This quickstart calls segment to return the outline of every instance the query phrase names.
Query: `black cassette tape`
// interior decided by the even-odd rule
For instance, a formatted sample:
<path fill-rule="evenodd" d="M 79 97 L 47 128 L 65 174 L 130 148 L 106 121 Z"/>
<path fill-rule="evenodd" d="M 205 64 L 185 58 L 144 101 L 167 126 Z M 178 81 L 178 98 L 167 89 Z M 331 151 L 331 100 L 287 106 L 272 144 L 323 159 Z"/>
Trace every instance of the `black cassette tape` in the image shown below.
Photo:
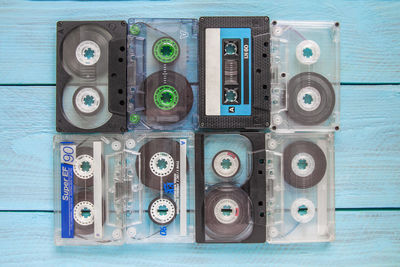
<path fill-rule="evenodd" d="M 197 40 L 198 24 L 196 19 L 172 18 L 165 19 L 151 18 L 132 18 L 128 20 L 129 29 L 128 38 L 128 124 L 129 130 L 152 129 L 165 130 L 186 129 L 193 129 L 197 127 L 197 62 Z"/>
<path fill-rule="evenodd" d="M 197 133 L 195 139 L 196 155 L 195 159 L 196 165 L 196 241 L 200 243 L 222 242 L 227 243 L 235 242 L 242 243 L 261 243 L 266 241 L 266 219 L 265 208 L 266 190 L 265 167 L 265 135 L 261 133 L 246 133 Z"/>
<path fill-rule="evenodd" d="M 127 27 L 125 21 L 58 21 L 57 26 L 57 83 L 56 106 L 56 128 L 58 132 L 121 132 L 126 130 L 126 33 Z"/>
<path fill-rule="evenodd" d="M 262 129 L 269 126 L 270 110 L 270 48 L 269 17 L 201 17 L 199 24 L 199 123 L 201 128 L 254 129 Z"/>

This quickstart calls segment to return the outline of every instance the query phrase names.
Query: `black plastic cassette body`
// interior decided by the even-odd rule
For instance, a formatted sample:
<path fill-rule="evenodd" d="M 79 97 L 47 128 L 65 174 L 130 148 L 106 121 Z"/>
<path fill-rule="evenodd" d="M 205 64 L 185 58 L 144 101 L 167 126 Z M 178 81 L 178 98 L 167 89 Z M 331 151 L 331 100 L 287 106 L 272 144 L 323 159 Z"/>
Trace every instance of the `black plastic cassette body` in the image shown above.
<path fill-rule="evenodd" d="M 133 134 L 125 135 L 126 175 L 130 190 L 129 201 L 127 202 L 126 231 L 127 235 L 126 242 L 131 243 L 151 242 L 161 243 L 178 242 L 185 243 L 194 241 L 194 149 L 194 139 L 193 134 L 188 132 L 172 133 L 161 132 L 155 133 L 137 131 Z"/>
<path fill-rule="evenodd" d="M 260 243 L 265 242 L 266 232 L 265 197 L 266 193 L 265 172 L 265 135 L 261 133 L 198 133 L 195 138 L 196 158 L 196 241 L 200 243 L 210 243 L 214 242 L 229 243 Z"/>
<path fill-rule="evenodd" d="M 124 188 L 125 182 L 122 175 L 123 149 L 120 135 L 87 136 L 79 135 L 56 135 L 54 139 L 55 208 L 55 245 L 78 245 L 123 244 L 123 237 L 125 212 L 124 205 Z"/>
<path fill-rule="evenodd" d="M 57 26 L 57 83 L 56 106 L 56 127 L 58 132 L 121 132 L 126 131 L 126 22 L 122 21 L 58 21 Z"/>
<path fill-rule="evenodd" d="M 334 192 L 334 133 L 304 133 L 282 134 L 266 133 L 267 156 L 267 242 L 273 243 L 316 242 L 324 242 L 333 241 L 335 237 L 335 215 Z"/>
<path fill-rule="evenodd" d="M 201 17 L 199 23 L 199 122 L 200 128 L 221 129 L 262 129 L 268 127 L 270 122 L 270 44 L 269 17 Z"/>
<path fill-rule="evenodd" d="M 312 131 L 327 132 L 339 129 L 339 100 L 340 82 L 339 71 L 340 65 L 339 42 L 340 35 L 339 28 L 339 23 L 331 22 L 273 21 L 271 25 L 271 69 L 272 73 L 271 96 L 271 129 L 280 132 Z"/>
<path fill-rule="evenodd" d="M 144 19 L 129 19 L 128 48 L 128 126 L 130 130 L 150 129 L 165 130 L 183 129 L 190 130 L 197 127 L 197 61 L 197 40 L 198 24 L 196 19 L 158 19 L 154 18 Z"/>

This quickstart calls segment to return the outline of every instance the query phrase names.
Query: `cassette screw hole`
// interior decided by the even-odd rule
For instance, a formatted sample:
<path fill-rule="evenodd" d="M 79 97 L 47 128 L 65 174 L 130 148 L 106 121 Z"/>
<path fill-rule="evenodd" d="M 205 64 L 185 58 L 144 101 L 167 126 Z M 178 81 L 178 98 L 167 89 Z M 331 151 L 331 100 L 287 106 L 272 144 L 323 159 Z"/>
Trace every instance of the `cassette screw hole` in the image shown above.
<path fill-rule="evenodd" d="M 264 217 L 265 216 L 264 212 L 260 212 L 260 217 Z"/>
<path fill-rule="evenodd" d="M 339 130 L 339 126 L 335 126 L 335 129 L 336 131 Z"/>
<path fill-rule="evenodd" d="M 261 73 L 261 69 L 256 69 L 257 74 L 258 73 Z"/>
<path fill-rule="evenodd" d="M 313 56 L 313 52 L 310 48 L 306 47 L 308 48 L 303 49 L 303 56 L 307 58 L 309 58 Z"/>
<path fill-rule="evenodd" d="M 263 171 L 262 170 L 258 170 L 258 174 L 263 174 Z"/>
<path fill-rule="evenodd" d="M 231 206 L 227 205 L 225 205 L 221 210 L 222 215 L 226 216 L 230 216 L 232 212 L 232 210 Z"/>
<path fill-rule="evenodd" d="M 264 84 L 263 87 L 263 89 L 267 89 L 268 88 L 267 85 Z"/>
<path fill-rule="evenodd" d="M 267 47 L 268 47 L 269 43 L 268 42 L 264 42 L 264 46 Z"/>
<path fill-rule="evenodd" d="M 121 90 L 120 88 L 118 91 L 119 94 L 122 94 L 123 92 L 122 88 Z"/>
<path fill-rule="evenodd" d="M 259 201 L 258 204 L 259 206 L 263 206 L 263 201 Z"/>
<path fill-rule="evenodd" d="M 122 106 L 126 103 L 122 100 L 120 102 L 121 107 Z"/>
<path fill-rule="evenodd" d="M 263 57 L 266 58 L 267 56 L 267 54 L 263 53 Z"/>
<path fill-rule="evenodd" d="M 301 205 L 298 209 L 298 214 L 302 216 L 306 215 L 308 213 L 308 209 L 305 205 Z"/>
<path fill-rule="evenodd" d="M 122 46 L 120 47 L 120 51 L 123 51 L 121 52 L 125 51 L 125 47 L 123 46 Z"/>
<path fill-rule="evenodd" d="M 273 21 L 272 24 L 272 25 L 276 25 L 277 23 L 277 21 Z"/>
<path fill-rule="evenodd" d="M 165 159 L 160 159 L 159 161 L 158 159 L 157 166 L 158 168 L 162 170 L 166 168 L 167 166 L 167 161 L 163 160 Z"/>
<path fill-rule="evenodd" d="M 165 205 L 163 205 L 159 207 L 157 211 L 159 214 L 160 215 L 162 216 L 167 215 L 168 209 Z"/>
<path fill-rule="evenodd" d="M 303 170 L 306 169 L 306 168 L 308 165 L 307 161 L 304 159 L 300 159 L 298 162 L 297 167 L 298 165 L 298 168 Z"/>
<path fill-rule="evenodd" d="M 232 164 L 230 160 L 228 159 L 223 159 L 221 163 L 222 168 L 225 169 L 230 169 L 230 168 Z"/>
<path fill-rule="evenodd" d="M 337 21 L 335 24 L 336 27 L 339 27 L 340 25 L 339 21 L 338 23 Z"/>
<path fill-rule="evenodd" d="M 118 60 L 119 62 L 123 62 L 123 58 L 119 58 Z"/>
<path fill-rule="evenodd" d="M 286 77 L 286 73 L 281 73 L 281 77 L 284 77 L 282 78 Z"/>
<path fill-rule="evenodd" d="M 85 208 L 81 210 L 81 215 L 85 218 L 86 218 L 90 217 L 91 213 L 90 208 L 89 210 L 86 206 Z"/>
<path fill-rule="evenodd" d="M 91 166 L 89 162 L 85 161 L 83 161 L 81 165 L 81 167 L 82 171 L 87 172 L 90 170 Z"/>

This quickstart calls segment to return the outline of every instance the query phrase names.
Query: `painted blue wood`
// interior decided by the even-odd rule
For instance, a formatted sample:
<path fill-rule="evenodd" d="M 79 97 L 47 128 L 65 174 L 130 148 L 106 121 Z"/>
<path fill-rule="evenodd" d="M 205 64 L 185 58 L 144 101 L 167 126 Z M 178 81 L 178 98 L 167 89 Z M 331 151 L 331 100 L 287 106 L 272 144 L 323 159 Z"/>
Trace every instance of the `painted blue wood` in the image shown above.
<path fill-rule="evenodd" d="M 400 6 L 400 1 L 365 1 L 361 3 L 357 1 L 334 0 L 324 1 L 313 0 L 303 3 L 288 0 L 280 1 L 241 0 L 229 1 L 224 0 L 184 1 L 121 1 L 113 2 L 103 1 L 99 2 L 53 1 L 12 1 L 0 0 L 0 8 L 0 80 L 0 84 L 32 84 L 55 83 L 55 51 L 56 21 L 61 20 L 126 19 L 133 17 L 197 17 L 207 15 L 267 15 L 274 19 L 309 20 L 326 20 L 341 21 L 341 81 L 348 83 L 400 83 L 400 47 L 398 43 L 400 32 L 398 28 L 400 17 L 398 13 Z"/>
<path fill-rule="evenodd" d="M 385 207 L 400 207 L 400 122 L 400 86 L 342 86 L 341 95 L 341 130 L 336 135 L 336 208 Z M 0 209 L 35 210 L 53 210 L 52 145 L 52 137 L 55 132 L 55 88 L 51 86 L 30 87 L 0 86 L 0 138 L 1 142 L 0 151 Z"/>
<path fill-rule="evenodd" d="M 117 247 L 54 247 L 53 242 L 53 213 L 0 213 L 0 248 L 1 254 L 0 265 L 7 264 L 37 266 L 61 266 L 83 265 L 98 266 L 115 265 L 144 266 L 242 266 L 246 265 L 267 266 L 293 265 L 298 266 L 384 266 L 398 266 L 400 262 L 400 234 L 398 230 L 400 223 L 400 213 L 391 211 L 376 211 L 348 212 L 338 211 L 336 215 L 336 240 L 331 243 L 315 243 L 280 245 L 258 244 L 241 244 L 237 245 L 227 244 L 186 244 L 128 245 Z"/>

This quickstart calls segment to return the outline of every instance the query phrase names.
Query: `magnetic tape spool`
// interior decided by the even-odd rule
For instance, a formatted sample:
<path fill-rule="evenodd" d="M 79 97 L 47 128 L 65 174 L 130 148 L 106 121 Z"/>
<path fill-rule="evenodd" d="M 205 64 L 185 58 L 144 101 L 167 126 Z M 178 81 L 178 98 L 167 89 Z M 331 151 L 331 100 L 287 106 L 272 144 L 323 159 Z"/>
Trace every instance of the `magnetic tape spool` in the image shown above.
<path fill-rule="evenodd" d="M 100 90 L 93 86 L 82 86 L 76 90 L 73 96 L 72 102 L 75 109 L 78 113 L 83 115 L 90 116 L 96 115 L 102 108 L 104 103 L 104 99 L 103 95 Z"/>
<path fill-rule="evenodd" d="M 214 156 L 212 166 L 215 173 L 220 177 L 226 179 L 232 178 L 233 177 L 239 172 L 240 168 L 240 159 L 237 154 L 232 151 L 228 150 L 224 150 L 219 152 Z"/>
<path fill-rule="evenodd" d="M 111 34 L 101 27 L 95 25 L 91 25 L 81 25 L 69 33 L 65 38 L 61 46 L 62 52 L 62 58 L 63 64 L 73 73 L 70 73 L 84 79 L 93 80 L 97 77 L 105 73 L 107 69 L 108 53 L 107 48 L 108 44 L 112 38 Z"/>
<path fill-rule="evenodd" d="M 151 220 L 155 223 L 159 225 L 166 225 L 170 223 L 175 219 L 177 212 L 177 210 L 176 205 L 174 201 L 168 197 L 163 196 L 163 197 L 153 199 L 149 205 L 148 209 L 148 213 Z"/>
<path fill-rule="evenodd" d="M 251 233 L 252 225 L 251 211 L 252 207 L 251 202 L 248 195 L 240 188 L 228 183 L 215 185 L 208 193 L 207 191 L 204 202 L 205 218 L 205 231 L 208 236 L 216 240 L 241 240 L 247 237 Z"/>
<path fill-rule="evenodd" d="M 75 185 L 87 188 L 88 187 L 92 187 L 93 185 L 94 167 L 93 148 L 85 146 L 78 146 L 76 150 L 76 157 L 74 161 L 74 169 L 73 167 L 74 175 L 74 183 Z M 102 158 L 102 165 L 104 163 Z M 103 173 L 104 168 L 102 168 Z"/>
<path fill-rule="evenodd" d="M 178 142 L 171 139 L 163 138 L 155 139 L 148 142 L 141 147 L 139 151 L 140 155 L 140 161 L 138 157 L 135 164 L 137 173 L 142 183 L 148 187 L 157 190 L 162 190 L 163 183 L 174 183 L 174 176 L 179 166 L 178 166 L 180 147 Z M 139 160 L 141 165 L 139 167 Z"/>
<path fill-rule="evenodd" d="M 329 118 L 335 106 L 335 93 L 332 84 L 323 76 L 317 73 L 311 72 L 305 72 L 298 74 L 291 78 L 288 85 L 288 116 L 294 121 L 303 125 L 315 125 L 321 123 Z"/>
<path fill-rule="evenodd" d="M 84 190 L 74 194 L 74 207 L 73 211 L 74 221 L 75 234 L 82 235 L 94 234 L 94 222 L 96 214 L 94 206 L 94 196 L 92 191 Z M 102 225 L 105 221 L 105 204 L 103 199 L 102 207 L 103 211 Z"/>
<path fill-rule="evenodd" d="M 290 185 L 296 188 L 304 189 L 312 187 L 319 183 L 325 175 L 327 164 L 326 158 L 324 153 L 318 145 L 308 141 L 297 141 L 292 143 L 285 148 L 283 154 L 283 166 L 284 180 Z"/>
<path fill-rule="evenodd" d="M 193 94 L 191 86 L 185 77 L 173 71 L 160 71 L 150 75 L 144 80 L 141 91 L 145 92 L 146 114 L 147 121 L 151 124 L 160 124 L 164 125 L 178 122 L 182 120 L 187 116 L 191 109 L 193 104 Z"/>

